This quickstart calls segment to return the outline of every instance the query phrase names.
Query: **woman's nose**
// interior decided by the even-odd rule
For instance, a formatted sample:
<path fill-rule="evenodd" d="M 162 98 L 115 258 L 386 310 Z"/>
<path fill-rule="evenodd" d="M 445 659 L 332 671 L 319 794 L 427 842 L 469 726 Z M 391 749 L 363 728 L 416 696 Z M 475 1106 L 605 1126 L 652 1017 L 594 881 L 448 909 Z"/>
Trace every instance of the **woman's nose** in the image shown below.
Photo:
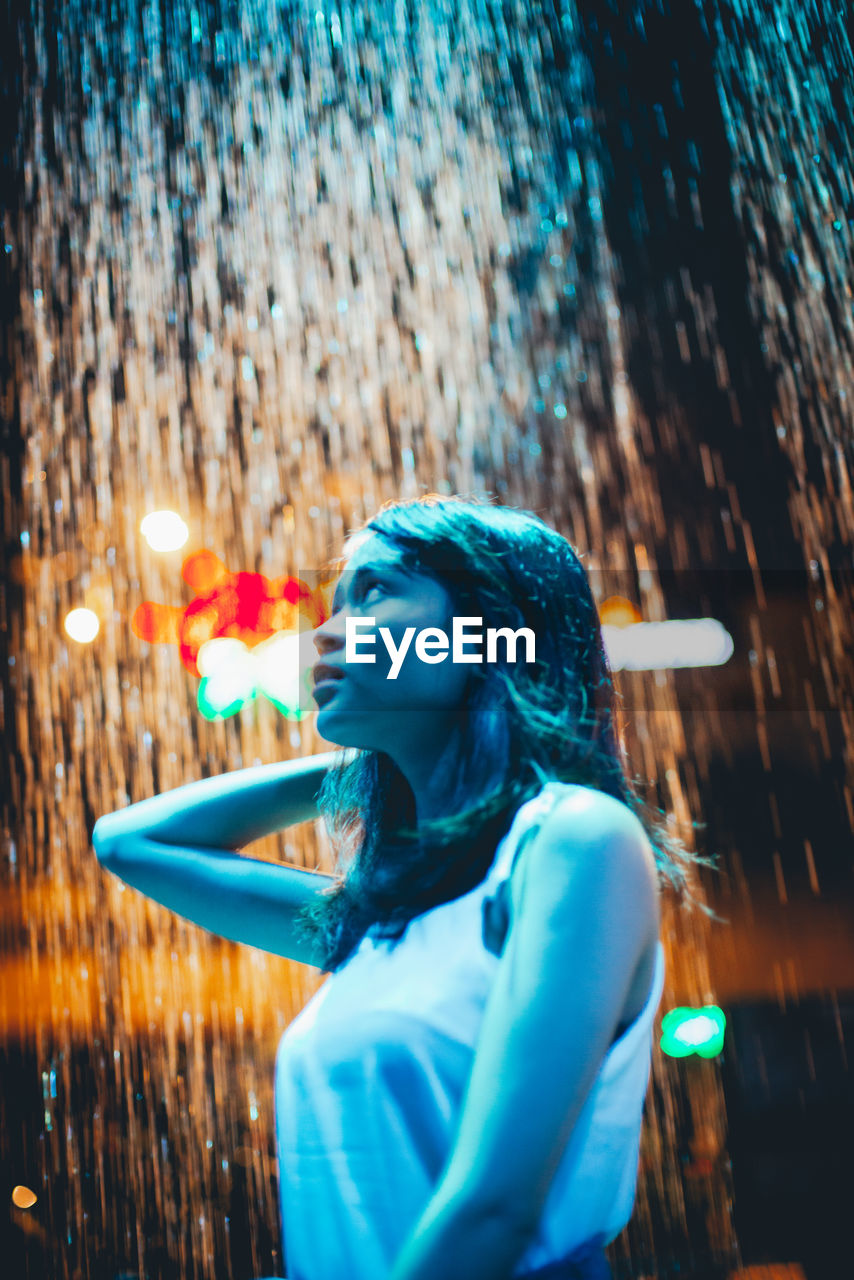
<path fill-rule="evenodd" d="M 335 635 L 335 630 L 328 622 L 315 629 L 312 639 L 318 654 L 322 656 L 332 651 L 343 647 L 344 639 L 343 632 L 339 635 Z"/>

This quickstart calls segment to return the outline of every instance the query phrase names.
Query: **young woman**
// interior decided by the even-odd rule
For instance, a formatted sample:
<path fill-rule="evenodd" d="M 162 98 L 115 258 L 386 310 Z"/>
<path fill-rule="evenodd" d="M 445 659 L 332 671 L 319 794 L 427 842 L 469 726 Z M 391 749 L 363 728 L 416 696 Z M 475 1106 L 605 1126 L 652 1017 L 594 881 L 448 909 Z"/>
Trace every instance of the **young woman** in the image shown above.
<path fill-rule="evenodd" d="M 345 750 L 205 779 L 99 819 L 92 838 L 102 863 L 123 879 L 211 931 L 321 968 L 330 975 L 283 1035 L 276 1066 L 277 1145 L 287 1280 L 553 1280 L 610 1276 L 604 1250 L 632 1215 L 654 1017 L 664 983 L 658 888 L 663 879 L 681 894 L 691 857 L 642 803 L 628 780 L 615 730 L 615 699 L 587 575 L 569 543 L 531 512 L 471 500 L 432 496 L 387 505 L 347 542 L 330 618 L 314 632 L 317 731 Z M 335 876 L 253 860 L 237 852 L 253 839 L 320 813 L 338 858 Z M 535 640 L 533 660 L 520 632 L 515 655 L 499 636 L 490 662 L 485 643 L 444 650 L 440 636 L 452 637 L 456 617 L 471 635 L 527 627 Z M 358 619 L 359 643 L 348 645 L 348 619 Z"/>

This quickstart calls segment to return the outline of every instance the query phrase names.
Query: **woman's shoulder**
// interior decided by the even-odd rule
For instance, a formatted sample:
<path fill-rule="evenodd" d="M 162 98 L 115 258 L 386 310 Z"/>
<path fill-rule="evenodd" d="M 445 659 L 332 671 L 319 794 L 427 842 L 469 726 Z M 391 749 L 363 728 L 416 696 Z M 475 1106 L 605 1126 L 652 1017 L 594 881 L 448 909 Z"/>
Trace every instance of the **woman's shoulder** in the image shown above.
<path fill-rule="evenodd" d="M 652 889 L 652 895 L 645 893 L 657 917 L 658 874 L 653 846 L 640 819 L 623 801 L 596 788 L 583 784 L 551 780 L 545 784 L 535 799 L 542 802 L 542 808 L 538 808 L 525 857 L 517 860 L 526 865 L 518 881 L 544 878 L 551 882 L 569 875 L 605 877 L 616 883 L 629 876 L 633 882 Z M 513 869 L 521 873 L 521 866 Z"/>
<path fill-rule="evenodd" d="M 545 831 L 551 843 L 565 851 L 591 841 L 608 840 L 620 835 L 652 850 L 643 824 L 624 802 L 593 786 L 549 778 L 532 794 L 518 805 L 508 828 L 508 838 L 513 842 L 515 855 L 536 835 Z"/>
<path fill-rule="evenodd" d="M 548 825 L 550 831 L 565 834 L 574 842 L 612 838 L 619 836 L 634 840 L 642 847 L 651 847 L 645 828 L 639 818 L 624 801 L 593 786 L 554 779 L 547 781 L 534 799 L 545 801 L 545 812 L 542 823 L 544 828 Z"/>

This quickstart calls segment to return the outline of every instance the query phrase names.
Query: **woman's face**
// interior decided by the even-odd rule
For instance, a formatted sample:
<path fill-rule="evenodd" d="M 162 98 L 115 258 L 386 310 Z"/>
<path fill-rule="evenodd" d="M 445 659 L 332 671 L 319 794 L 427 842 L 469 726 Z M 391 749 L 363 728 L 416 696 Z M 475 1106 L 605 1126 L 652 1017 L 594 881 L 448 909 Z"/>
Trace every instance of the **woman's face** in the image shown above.
<path fill-rule="evenodd" d="M 327 740 L 342 746 L 384 751 L 394 758 L 410 754 L 422 744 L 425 751 L 441 741 L 462 705 L 470 671 L 469 663 L 453 663 L 450 647 L 442 662 L 426 662 L 416 652 L 416 637 L 423 628 L 440 628 L 451 640 L 453 603 L 450 594 L 439 581 L 403 566 L 401 552 L 381 536 L 370 532 L 358 542 L 336 584 L 331 617 L 312 633 L 319 660 L 312 666 L 318 732 Z M 357 656 L 374 658 L 373 662 L 346 660 L 346 618 L 375 619 L 361 625 Z M 334 672 L 324 672 L 323 666 L 338 668 L 342 674 L 334 679 Z M 413 628 L 407 650 L 403 653 L 406 631 Z M 388 638 L 382 636 L 379 628 L 387 628 Z M 437 647 L 425 652 L 438 654 Z"/>

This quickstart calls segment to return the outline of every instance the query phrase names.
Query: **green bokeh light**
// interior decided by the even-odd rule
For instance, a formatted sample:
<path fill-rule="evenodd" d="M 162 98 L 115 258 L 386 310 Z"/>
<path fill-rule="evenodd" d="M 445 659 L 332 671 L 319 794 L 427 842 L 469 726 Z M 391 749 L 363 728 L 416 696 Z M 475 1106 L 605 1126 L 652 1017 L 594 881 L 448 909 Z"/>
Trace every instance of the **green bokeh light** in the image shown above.
<path fill-rule="evenodd" d="M 704 1058 L 714 1057 L 722 1051 L 726 1020 L 723 1011 L 717 1005 L 708 1005 L 698 1008 L 681 1006 L 672 1010 L 662 1018 L 661 1051 L 671 1057 L 685 1057 L 695 1054 Z"/>

